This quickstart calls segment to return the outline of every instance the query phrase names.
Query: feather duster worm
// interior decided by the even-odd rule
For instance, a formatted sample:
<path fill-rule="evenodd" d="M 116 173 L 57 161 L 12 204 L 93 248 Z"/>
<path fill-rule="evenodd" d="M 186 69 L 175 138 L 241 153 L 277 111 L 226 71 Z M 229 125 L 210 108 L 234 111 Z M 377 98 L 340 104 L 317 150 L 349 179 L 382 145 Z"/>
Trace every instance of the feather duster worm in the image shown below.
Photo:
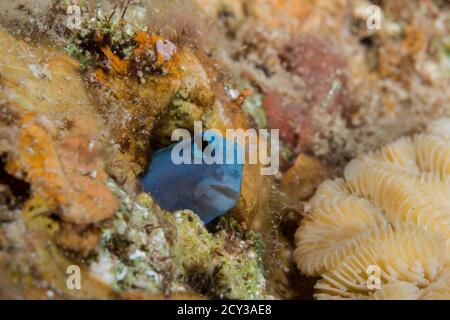
<path fill-rule="evenodd" d="M 310 201 L 310 208 L 296 233 L 296 249 L 294 254 L 297 265 L 302 272 L 310 276 L 322 276 L 315 286 L 315 299 L 450 299 L 450 119 L 441 119 L 431 124 L 426 131 L 411 138 L 402 138 L 380 150 L 353 160 L 345 167 L 344 178 L 326 181 L 320 185 L 315 195 Z M 376 277 L 375 286 L 371 281 Z"/>

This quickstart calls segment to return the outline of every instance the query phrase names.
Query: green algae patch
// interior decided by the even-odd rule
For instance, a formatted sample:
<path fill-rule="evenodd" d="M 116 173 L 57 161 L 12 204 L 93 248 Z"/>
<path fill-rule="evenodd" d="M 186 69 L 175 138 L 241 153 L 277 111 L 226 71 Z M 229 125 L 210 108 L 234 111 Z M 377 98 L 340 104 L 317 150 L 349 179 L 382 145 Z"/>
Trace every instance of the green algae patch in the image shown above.
<path fill-rule="evenodd" d="M 114 288 L 117 292 L 137 291 L 168 295 L 179 292 L 197 292 L 211 298 L 232 299 L 263 299 L 269 297 L 266 292 L 266 282 L 261 257 L 263 249 L 261 243 L 253 232 L 243 230 L 237 222 L 228 217 L 223 218 L 217 226 L 214 233 L 209 232 L 196 214 L 188 210 L 179 211 L 172 214 L 160 209 L 148 194 L 143 193 L 134 198 L 131 197 L 111 180 L 108 180 L 108 186 L 120 201 L 119 209 L 114 218 L 104 224 L 101 231 L 101 239 L 94 259 L 91 264 L 91 271 Z"/>

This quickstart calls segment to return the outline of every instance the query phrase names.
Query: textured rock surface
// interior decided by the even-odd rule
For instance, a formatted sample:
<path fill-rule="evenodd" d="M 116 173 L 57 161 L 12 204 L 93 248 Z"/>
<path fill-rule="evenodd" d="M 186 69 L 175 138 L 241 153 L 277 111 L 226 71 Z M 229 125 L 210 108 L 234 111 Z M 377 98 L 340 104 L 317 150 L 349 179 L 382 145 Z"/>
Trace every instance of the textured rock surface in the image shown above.
<path fill-rule="evenodd" d="M 3 44 L 0 61 L 0 87 L 1 115 L 0 119 L 1 187 L 0 240 L 1 296 L 7 298 L 110 298 L 213 297 L 249 299 L 267 297 L 263 268 L 256 242 L 250 234 L 236 231 L 211 235 L 193 213 L 180 213 L 180 221 L 153 206 L 150 197 L 136 202 L 132 199 L 139 170 L 139 153 L 136 148 L 117 148 L 115 137 L 133 138 L 133 142 L 141 143 L 143 138 L 128 127 L 120 127 L 113 113 L 105 113 L 104 102 L 93 98 L 88 88 L 89 83 L 79 72 L 79 64 L 61 50 L 41 45 L 32 45 L 12 37 L 1 29 L 0 36 Z M 152 100 L 161 110 L 172 107 L 171 100 L 181 86 L 192 88 L 186 99 L 194 101 L 212 101 L 206 95 L 196 99 L 195 90 L 208 78 L 192 52 L 180 57 L 185 70 L 192 70 L 195 76 L 182 75 L 184 85 L 176 78 L 162 79 L 169 91 L 157 91 L 162 87 L 148 85 L 148 93 L 159 92 L 166 97 L 162 100 Z M 66 268 L 72 265 L 81 266 L 82 290 L 68 290 Z M 105 79 L 112 82 L 110 89 L 136 96 L 145 102 L 145 91 L 133 92 L 119 86 L 124 83 L 120 74 L 111 75 L 105 74 Z M 133 99 L 126 95 L 121 100 L 142 121 L 151 127 L 155 117 L 148 118 L 130 103 Z M 127 178 L 128 193 L 110 184 L 109 176 Z M 203 269 L 197 268 L 195 255 L 206 258 L 205 254 L 210 257 Z M 204 279 L 204 286 L 190 286 L 200 278 Z M 97 93 L 105 95 L 108 90 L 97 86 Z M 223 120 L 213 113 L 212 119 L 220 124 Z M 234 259 L 235 263 L 231 268 L 226 259 Z M 168 116 L 166 124 L 175 119 Z M 146 145 L 151 142 L 148 133 Z M 221 251 L 220 259 L 214 254 Z M 180 259 L 171 257 L 173 252 Z"/>

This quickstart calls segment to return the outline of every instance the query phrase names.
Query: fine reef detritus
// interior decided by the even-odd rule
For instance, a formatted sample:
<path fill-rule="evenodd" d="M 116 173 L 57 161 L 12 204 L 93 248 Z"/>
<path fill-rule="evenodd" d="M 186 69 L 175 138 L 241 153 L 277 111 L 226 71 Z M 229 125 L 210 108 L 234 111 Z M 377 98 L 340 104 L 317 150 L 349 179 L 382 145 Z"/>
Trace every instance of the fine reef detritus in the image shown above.
<path fill-rule="evenodd" d="M 243 163 L 243 150 L 236 142 L 225 139 L 218 133 L 208 131 L 195 138 L 185 140 L 173 145 L 157 151 L 152 155 L 152 159 L 146 173 L 142 178 L 143 189 L 151 194 L 155 201 L 163 208 L 170 211 L 189 209 L 198 214 L 205 224 L 226 213 L 237 205 L 240 197 Z"/>
<path fill-rule="evenodd" d="M 378 151 L 356 158 L 345 167 L 344 178 L 324 181 L 309 203 L 310 207 L 296 233 L 296 249 L 294 253 L 298 268 L 307 275 L 322 277 L 315 285 L 315 297 L 319 299 L 438 299 L 450 299 L 449 275 L 450 243 L 450 118 L 443 118 L 430 124 L 424 133 L 402 138 Z M 372 287 L 369 281 L 374 274 L 379 277 L 379 286 Z"/>

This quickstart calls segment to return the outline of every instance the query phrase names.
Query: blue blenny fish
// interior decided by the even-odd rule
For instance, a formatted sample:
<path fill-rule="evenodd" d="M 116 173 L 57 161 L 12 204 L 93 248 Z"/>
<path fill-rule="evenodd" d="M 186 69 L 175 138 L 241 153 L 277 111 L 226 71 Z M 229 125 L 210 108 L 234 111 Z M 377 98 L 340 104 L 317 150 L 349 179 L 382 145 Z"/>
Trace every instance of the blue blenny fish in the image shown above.
<path fill-rule="evenodd" d="M 229 211 L 236 206 L 239 200 L 241 191 L 243 163 L 243 150 L 236 142 L 225 139 L 220 134 L 207 131 L 197 138 L 187 139 L 165 148 L 161 149 L 154 153 L 145 174 L 141 179 L 144 191 L 149 193 L 159 205 L 162 208 L 173 212 L 178 210 L 189 209 L 196 213 L 202 220 L 206 224 Z M 179 159 L 183 159 L 182 164 Z"/>

